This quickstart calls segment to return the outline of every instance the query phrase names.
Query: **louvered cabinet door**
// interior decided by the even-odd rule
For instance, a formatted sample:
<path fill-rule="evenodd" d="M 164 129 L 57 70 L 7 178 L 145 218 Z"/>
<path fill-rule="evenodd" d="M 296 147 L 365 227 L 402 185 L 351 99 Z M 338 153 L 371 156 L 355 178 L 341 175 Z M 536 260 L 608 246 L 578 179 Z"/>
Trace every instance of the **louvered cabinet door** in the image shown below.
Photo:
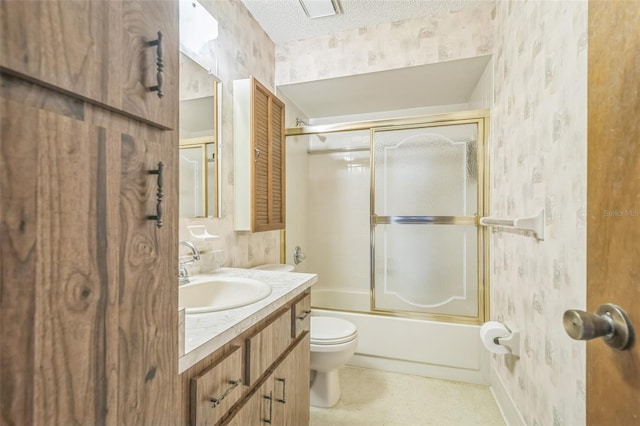
<path fill-rule="evenodd" d="M 257 232 L 285 229 L 285 164 L 284 103 L 253 77 L 249 79 L 234 81 L 234 177 L 235 183 L 234 230 Z"/>
<path fill-rule="evenodd" d="M 285 229 L 285 223 L 285 150 L 284 125 L 284 105 L 278 98 L 271 98 L 271 129 L 270 174 L 269 179 L 270 189 L 269 222 L 271 229 Z"/>
<path fill-rule="evenodd" d="M 270 162 L 270 125 L 269 121 L 270 111 L 270 99 L 269 92 L 259 85 L 255 84 L 253 94 L 253 143 L 255 156 L 253 166 L 253 184 L 252 227 L 255 232 L 269 229 L 269 201 L 270 197 L 269 188 Z"/>
<path fill-rule="evenodd" d="M 253 78 L 253 120 L 252 124 L 254 152 L 255 156 L 252 175 L 253 179 L 252 228 L 254 232 L 284 229 L 285 225 L 284 215 L 285 173 L 284 166 L 285 162 L 284 125 L 284 104 L 257 81 Z"/>

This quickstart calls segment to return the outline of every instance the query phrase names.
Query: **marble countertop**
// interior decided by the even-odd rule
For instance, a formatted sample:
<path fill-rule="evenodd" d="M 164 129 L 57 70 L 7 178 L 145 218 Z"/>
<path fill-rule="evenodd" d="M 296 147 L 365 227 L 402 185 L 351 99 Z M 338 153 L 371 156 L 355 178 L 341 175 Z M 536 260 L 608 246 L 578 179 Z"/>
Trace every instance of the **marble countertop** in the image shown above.
<path fill-rule="evenodd" d="M 289 272 L 279 272 L 260 270 L 229 268 L 223 268 L 207 275 L 224 277 L 238 277 L 255 279 L 269 284 L 272 288 L 271 294 L 264 299 L 246 306 L 215 312 L 195 314 L 187 314 L 185 318 L 185 354 L 179 358 L 179 373 L 183 372 L 248 329 L 257 322 L 265 318 L 317 282 L 318 278 L 316 274 Z"/>

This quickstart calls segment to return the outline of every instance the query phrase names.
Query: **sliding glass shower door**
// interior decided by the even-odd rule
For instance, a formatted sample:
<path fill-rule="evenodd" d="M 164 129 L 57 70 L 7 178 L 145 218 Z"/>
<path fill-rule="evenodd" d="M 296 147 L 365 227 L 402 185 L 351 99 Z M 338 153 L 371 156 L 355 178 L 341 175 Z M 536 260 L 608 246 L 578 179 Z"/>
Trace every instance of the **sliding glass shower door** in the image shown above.
<path fill-rule="evenodd" d="M 478 319 L 482 313 L 483 301 L 481 263 L 479 255 L 480 232 L 476 225 L 476 215 L 482 212 L 482 174 L 478 169 L 481 164 L 483 127 L 483 120 L 462 121 L 372 129 L 371 189 L 371 240 L 372 310 L 382 312 L 417 313 Z"/>

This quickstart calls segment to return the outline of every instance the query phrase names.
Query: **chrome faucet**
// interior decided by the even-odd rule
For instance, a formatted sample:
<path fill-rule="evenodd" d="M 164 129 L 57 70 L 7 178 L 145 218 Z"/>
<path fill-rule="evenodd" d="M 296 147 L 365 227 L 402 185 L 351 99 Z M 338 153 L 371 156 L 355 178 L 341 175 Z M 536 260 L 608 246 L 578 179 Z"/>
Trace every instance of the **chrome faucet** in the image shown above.
<path fill-rule="evenodd" d="M 179 285 L 186 284 L 190 282 L 189 276 L 189 272 L 186 266 L 200 260 L 200 254 L 195 245 L 190 242 L 186 241 L 182 241 L 178 244 L 188 247 L 192 250 L 192 254 L 190 259 L 185 261 L 180 260 L 179 263 L 179 272 L 178 270 Z"/>

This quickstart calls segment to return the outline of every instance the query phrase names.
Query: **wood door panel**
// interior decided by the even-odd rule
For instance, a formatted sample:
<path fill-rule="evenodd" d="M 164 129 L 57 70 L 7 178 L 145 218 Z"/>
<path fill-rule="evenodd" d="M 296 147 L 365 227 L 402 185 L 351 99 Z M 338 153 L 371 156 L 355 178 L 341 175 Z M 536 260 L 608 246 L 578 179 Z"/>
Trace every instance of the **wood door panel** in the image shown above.
<path fill-rule="evenodd" d="M 14 120 L 11 114 L 24 111 L 15 103 L 2 96 L 0 100 L 0 133 L 2 137 L 0 145 L 0 333 L 0 381 L 2 385 L 2 409 L 0 416 L 1 424 L 33 424 L 33 390 L 32 383 L 35 366 L 34 351 L 36 303 L 37 221 L 37 178 L 36 174 L 38 158 L 37 154 L 38 140 L 37 129 L 28 120 Z M 0 96 L 6 93 L 2 90 Z"/>
<path fill-rule="evenodd" d="M 119 393 L 120 419 L 124 424 L 175 424 L 178 410 L 173 410 L 168 418 L 167 407 L 174 407 L 178 383 L 177 370 L 177 329 L 178 325 L 177 286 L 177 172 L 175 168 L 177 157 L 177 144 L 172 143 L 173 135 L 131 121 L 129 131 L 121 135 L 120 192 L 119 196 L 120 228 L 120 265 L 119 288 L 120 324 L 119 359 L 128 361 L 120 364 L 119 373 L 120 388 L 127 390 Z M 155 214 L 157 183 L 157 176 L 148 174 L 149 170 L 157 169 L 157 161 L 163 161 L 165 165 L 163 210 L 165 220 L 162 228 L 157 228 L 155 222 L 148 220 L 145 216 Z"/>
<path fill-rule="evenodd" d="M 50 91 L 29 84 L 12 85 L 3 79 L 3 155 L 13 159 L 7 166 L 7 192 L 3 190 L 2 205 L 19 207 L 19 211 L 9 207 L 2 221 L 8 239 L 3 238 L 3 298 L 2 302 L 3 382 L 12 384 L 10 411 L 1 413 L 7 422 L 44 424 L 93 423 L 109 420 L 108 406 L 113 402 L 117 385 L 112 372 L 117 369 L 116 348 L 106 344 L 117 331 L 117 311 L 114 306 L 117 270 L 109 269 L 108 260 L 115 257 L 112 251 L 117 247 L 107 229 L 107 218 L 112 211 L 107 202 L 107 173 L 110 149 L 107 143 L 105 130 L 63 114 L 27 106 L 9 98 L 22 92 L 24 98 L 55 97 Z M 16 267 L 26 267 L 18 274 L 11 276 L 11 270 Z"/>
<path fill-rule="evenodd" d="M 636 309 L 640 301 L 640 207 L 640 125 L 637 118 L 640 114 L 640 64 L 637 59 L 640 48 L 640 9 L 637 2 L 589 1 L 588 116 L 588 215 L 587 238 L 587 310 L 593 312 L 601 303 L 615 303 L 627 311 L 637 332 L 640 328 L 640 310 Z M 587 343 L 587 423 L 591 425 L 637 424 L 640 414 L 640 346 L 637 341 L 630 350 L 622 352 L 609 348 L 599 339 Z"/>
<path fill-rule="evenodd" d="M 54 1 L 24 1 L 2 0 L 0 4 L 0 66 L 4 70 L 83 99 L 109 107 L 166 129 L 176 128 L 178 115 L 177 101 L 179 71 L 178 60 L 178 1 Z M 163 32 L 163 79 L 164 95 L 161 99 L 147 88 L 157 85 L 157 49 L 146 44 L 157 38 L 158 30 Z"/>
<path fill-rule="evenodd" d="M 120 80 L 121 58 L 118 54 L 121 42 L 119 38 L 122 34 L 114 34 L 111 29 L 121 27 L 122 15 L 122 3 L 115 1 L 72 2 L 68 1 L 16 1 L 2 0 L 0 4 L 0 25 L 2 36 L 0 40 L 0 67 L 85 98 L 116 107 L 121 104 Z"/>
<path fill-rule="evenodd" d="M 223 425 L 236 426 L 262 426 L 268 423 L 264 419 L 268 419 L 274 426 L 280 424 L 274 420 L 275 413 L 274 408 L 273 376 L 269 376 L 263 384 L 258 388 L 254 392 L 238 410 L 228 418 L 222 422 Z"/>
<path fill-rule="evenodd" d="M 170 129 L 177 128 L 178 118 L 179 53 L 178 10 L 178 1 L 135 1 L 125 0 L 123 5 L 121 61 L 123 65 L 120 71 L 123 76 L 122 89 L 122 109 L 136 117 L 140 117 Z M 160 99 L 156 92 L 152 92 L 147 89 L 157 85 L 157 47 L 148 47 L 147 43 L 158 38 L 158 30 L 164 35 L 162 39 L 163 49 L 162 74 L 164 95 Z"/>
<path fill-rule="evenodd" d="M 274 417 L 280 425 L 290 426 L 305 425 L 309 423 L 310 409 L 310 395 L 309 391 L 310 377 L 310 338 L 309 331 L 304 331 L 305 335 L 277 368 L 274 373 Z"/>
<path fill-rule="evenodd" d="M 270 111 L 269 102 L 269 93 L 262 89 L 260 85 L 256 82 L 253 93 L 253 99 L 252 103 L 253 111 L 252 117 L 253 137 L 253 146 L 257 156 L 253 162 L 253 190 L 254 194 L 253 198 L 253 219 L 252 223 L 254 231 L 260 231 L 269 224 L 269 166 L 270 149 L 269 142 L 270 138 L 269 131 L 269 115 Z"/>
<path fill-rule="evenodd" d="M 237 346 L 215 365 L 203 371 L 195 377 L 191 379 L 189 392 L 190 396 L 191 413 L 190 424 L 195 425 L 211 425 L 217 423 L 244 394 L 245 388 L 242 384 L 243 362 L 243 351 L 241 346 Z M 219 399 L 218 405 L 212 405 L 211 398 Z M 240 384 L 233 385 L 234 381 Z"/>
<path fill-rule="evenodd" d="M 270 188 L 271 197 L 270 214 L 270 223 L 279 229 L 284 229 L 285 219 L 285 182 L 286 172 L 285 168 L 286 160 L 285 146 L 284 139 L 284 104 L 276 98 L 272 98 L 271 113 L 271 147 Z"/>

